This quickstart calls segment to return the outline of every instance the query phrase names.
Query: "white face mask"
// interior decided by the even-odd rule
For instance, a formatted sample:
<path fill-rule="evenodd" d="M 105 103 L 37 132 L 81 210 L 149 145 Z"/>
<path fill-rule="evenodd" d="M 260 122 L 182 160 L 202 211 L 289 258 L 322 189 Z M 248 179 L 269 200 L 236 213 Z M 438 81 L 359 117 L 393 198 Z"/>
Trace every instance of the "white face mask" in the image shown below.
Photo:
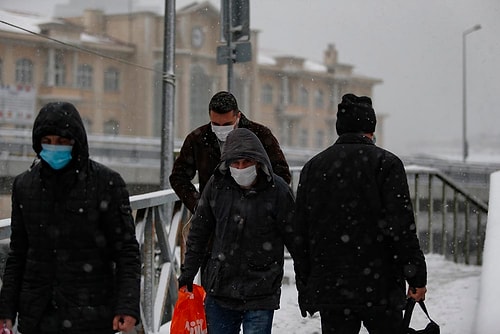
<path fill-rule="evenodd" d="M 242 186 L 243 187 L 247 187 L 251 185 L 255 180 L 257 176 L 256 164 L 242 169 L 238 169 L 233 167 L 229 167 L 231 175 L 238 185 Z"/>
<path fill-rule="evenodd" d="M 212 130 L 216 135 L 217 137 L 220 141 L 225 142 L 227 137 L 230 132 L 236 128 L 238 123 L 239 123 L 239 116 L 236 121 L 233 125 L 226 125 L 222 126 L 214 125 L 212 122 L 211 125 Z"/>
<path fill-rule="evenodd" d="M 211 124 L 212 130 L 220 141 L 225 142 L 228 135 L 233 129 L 234 131 L 234 125 L 220 126 L 218 126 Z"/>

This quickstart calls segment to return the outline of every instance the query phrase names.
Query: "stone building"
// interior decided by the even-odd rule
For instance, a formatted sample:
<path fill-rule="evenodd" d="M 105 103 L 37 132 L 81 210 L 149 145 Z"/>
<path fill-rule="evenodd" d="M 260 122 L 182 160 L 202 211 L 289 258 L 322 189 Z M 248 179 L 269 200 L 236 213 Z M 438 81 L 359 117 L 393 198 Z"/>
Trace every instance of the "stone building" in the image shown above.
<path fill-rule="evenodd" d="M 86 9 L 80 15 L 54 19 L 0 10 L 0 19 L 10 24 L 0 23 L 0 80 L 2 87 L 0 94 L 0 128 L 29 128 L 36 112 L 45 103 L 56 100 L 66 100 L 74 103 L 81 112 L 89 133 L 95 134 L 152 137 L 159 136 L 161 131 L 162 78 L 164 22 L 162 13 L 143 11 L 109 14 L 97 9 Z M 234 64 L 234 93 L 237 97 L 242 111 L 250 118 L 270 127 L 284 147 L 315 150 L 323 149 L 335 139 L 335 108 L 342 94 L 349 92 L 372 96 L 373 86 L 382 82 L 378 79 L 354 74 L 352 65 L 338 63 L 337 48 L 332 44 L 325 47 L 323 63 L 317 63 L 291 55 L 269 55 L 259 51 L 259 35 L 266 31 L 251 31 L 252 61 Z M 211 96 L 218 91 L 227 89 L 227 68 L 216 61 L 216 49 L 220 44 L 220 11 L 208 2 L 180 8 L 176 13 L 175 68 L 176 96 L 174 122 L 174 135 L 180 142 L 190 130 L 208 121 L 208 103 Z M 382 129 L 383 117 L 379 117 L 379 130 Z"/>

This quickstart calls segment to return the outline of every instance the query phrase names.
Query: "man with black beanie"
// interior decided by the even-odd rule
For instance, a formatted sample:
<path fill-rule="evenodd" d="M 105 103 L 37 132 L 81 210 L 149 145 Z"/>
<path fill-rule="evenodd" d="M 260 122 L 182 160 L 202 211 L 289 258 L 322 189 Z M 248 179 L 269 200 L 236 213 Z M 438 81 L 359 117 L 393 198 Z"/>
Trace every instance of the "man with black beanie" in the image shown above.
<path fill-rule="evenodd" d="M 301 173 L 296 200 L 296 227 L 302 237 L 300 246 L 296 250 L 295 267 L 300 308 L 303 316 L 320 311 L 322 333 L 358 334 L 362 323 L 370 333 L 402 333 L 402 312 L 407 296 L 419 301 L 425 298 L 427 278 L 425 259 L 417 237 L 413 212 L 406 175 L 403 164 L 397 156 L 375 145 L 373 140 L 376 124 L 376 117 L 370 97 L 345 94 L 338 106 L 336 129 L 339 137 L 335 143 L 306 163 Z M 409 287 L 406 293 L 406 282 Z"/>

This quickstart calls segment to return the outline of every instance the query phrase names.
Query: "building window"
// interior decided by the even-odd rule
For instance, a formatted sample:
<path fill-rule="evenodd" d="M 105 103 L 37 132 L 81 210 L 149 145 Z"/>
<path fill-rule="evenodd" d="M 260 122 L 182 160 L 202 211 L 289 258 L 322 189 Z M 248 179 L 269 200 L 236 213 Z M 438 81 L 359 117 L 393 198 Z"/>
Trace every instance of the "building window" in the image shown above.
<path fill-rule="evenodd" d="M 268 84 L 266 84 L 262 87 L 261 92 L 261 102 L 264 104 L 272 104 L 273 102 L 273 89 L 272 85 Z"/>
<path fill-rule="evenodd" d="M 45 84 L 49 86 L 57 86 L 61 87 L 66 85 L 66 66 L 64 60 L 64 54 L 60 51 L 56 51 L 55 53 L 49 52 L 49 57 L 53 57 L 53 59 L 49 59 L 46 65 L 45 78 Z M 52 65 L 51 60 L 54 60 Z"/>
<path fill-rule="evenodd" d="M 55 86 L 65 86 L 66 84 L 66 66 L 64 62 L 64 57 L 62 53 L 57 53 L 55 57 L 55 63 L 54 82 Z"/>
<path fill-rule="evenodd" d="M 191 76 L 190 111 L 189 115 L 190 123 L 190 128 L 193 129 L 209 122 L 208 109 L 208 103 L 211 97 L 211 80 L 202 67 L 198 65 L 194 65 L 191 70 Z"/>
<path fill-rule="evenodd" d="M 91 66 L 87 64 L 83 64 L 78 66 L 77 71 L 77 88 L 89 89 L 92 88 L 93 70 Z"/>
<path fill-rule="evenodd" d="M 318 90 L 315 92 L 315 96 L 314 98 L 315 102 L 315 106 L 317 109 L 321 109 L 324 108 L 324 94 L 322 90 Z"/>
<path fill-rule="evenodd" d="M 115 68 L 109 67 L 104 73 L 104 90 L 110 92 L 115 92 L 119 90 L 119 71 Z"/>
<path fill-rule="evenodd" d="M 31 60 L 24 58 L 16 61 L 16 70 L 15 74 L 16 78 L 16 83 L 21 84 L 32 84 L 33 82 L 33 64 Z"/>
<path fill-rule="evenodd" d="M 303 107 L 308 107 L 309 103 L 309 95 L 308 91 L 304 87 L 300 87 L 299 92 L 299 105 Z"/>
<path fill-rule="evenodd" d="M 119 122 L 113 119 L 109 120 L 104 123 L 103 133 L 107 135 L 118 135 L 119 133 Z"/>
<path fill-rule="evenodd" d="M 300 131 L 299 140 L 299 145 L 301 148 L 305 148 L 308 147 L 308 130 L 304 128 L 303 127 Z"/>

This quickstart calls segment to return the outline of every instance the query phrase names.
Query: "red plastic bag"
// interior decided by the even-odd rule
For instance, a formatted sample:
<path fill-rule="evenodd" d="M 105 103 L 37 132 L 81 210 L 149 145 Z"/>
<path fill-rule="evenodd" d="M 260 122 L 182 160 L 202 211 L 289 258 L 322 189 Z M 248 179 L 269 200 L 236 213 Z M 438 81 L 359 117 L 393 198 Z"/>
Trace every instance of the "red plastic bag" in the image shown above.
<path fill-rule="evenodd" d="M 205 292 L 202 286 L 193 283 L 193 292 L 188 292 L 185 287 L 181 288 L 178 293 L 178 298 L 174 308 L 172 322 L 171 320 L 170 334 L 207 334 L 207 327 L 204 306 Z"/>

